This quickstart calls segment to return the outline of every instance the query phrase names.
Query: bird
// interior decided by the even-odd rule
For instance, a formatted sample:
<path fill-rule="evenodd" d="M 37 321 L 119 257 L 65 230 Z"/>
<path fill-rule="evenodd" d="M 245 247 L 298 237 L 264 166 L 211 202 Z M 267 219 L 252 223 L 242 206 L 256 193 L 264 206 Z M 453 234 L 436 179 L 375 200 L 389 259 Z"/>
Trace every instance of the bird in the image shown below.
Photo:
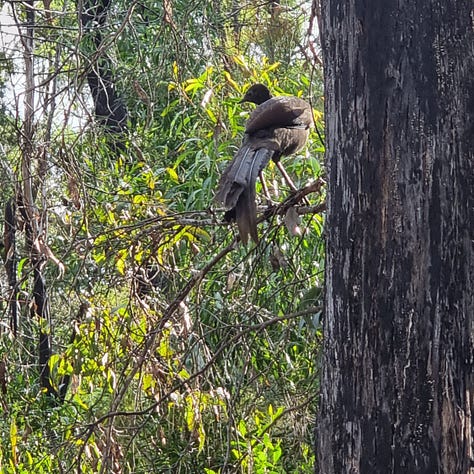
<path fill-rule="evenodd" d="M 297 190 L 279 161 L 281 157 L 291 155 L 301 150 L 306 143 L 313 123 L 312 109 L 309 103 L 302 99 L 294 96 L 283 96 L 273 97 L 267 87 L 263 84 L 254 84 L 248 89 L 240 103 L 249 102 L 257 105 L 246 123 L 245 134 L 241 146 L 222 174 L 214 199 L 228 210 L 223 217 L 227 221 L 235 220 L 237 224 L 241 242 L 246 246 L 250 237 L 258 245 L 255 183 L 258 176 L 271 159 L 275 162 L 292 189 Z"/>

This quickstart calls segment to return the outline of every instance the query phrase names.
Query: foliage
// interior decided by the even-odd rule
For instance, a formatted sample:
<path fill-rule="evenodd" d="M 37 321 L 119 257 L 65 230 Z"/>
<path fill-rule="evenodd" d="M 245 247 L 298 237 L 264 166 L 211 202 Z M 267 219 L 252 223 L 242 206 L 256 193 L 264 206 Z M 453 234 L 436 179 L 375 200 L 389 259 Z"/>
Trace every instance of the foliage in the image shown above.
<path fill-rule="evenodd" d="M 82 72 L 91 66 L 93 46 L 75 21 L 74 6 L 58 0 L 37 15 L 45 30 L 36 29 L 37 68 L 49 72 L 36 117 L 34 157 L 47 156 L 47 168 L 37 159 L 38 209 L 48 219 L 47 246 L 54 258 L 44 268 L 51 311 L 50 323 L 30 316 L 32 301 L 32 267 L 20 221 L 17 227 L 18 287 L 21 327 L 16 337 L 8 330 L 11 294 L 5 274 L 0 275 L 3 311 L 0 356 L 6 375 L 0 369 L 0 400 L 2 405 L 0 470 L 5 473 L 42 472 L 263 472 L 312 472 L 312 429 L 317 389 L 316 355 L 319 349 L 320 292 L 324 260 L 323 231 L 324 188 L 307 195 L 310 206 L 301 217 L 299 234 L 291 237 L 279 208 L 258 227 L 263 239 L 258 247 L 235 246 L 235 228 L 222 222 L 221 211 L 213 205 L 213 195 L 220 173 L 239 145 L 249 108 L 238 104 L 244 90 L 255 81 L 267 83 L 277 94 L 312 95 L 317 125 L 321 131 L 321 91 L 306 58 L 299 58 L 299 48 L 275 45 L 272 55 L 252 43 L 252 25 L 244 25 L 251 12 L 258 12 L 258 42 L 266 32 L 273 13 L 252 3 L 235 12 L 228 3 L 203 2 L 202 7 L 184 2 L 114 4 L 101 33 L 109 63 L 131 118 L 125 132 L 117 137 L 90 119 L 92 107 Z M 315 130 L 305 153 L 285 162 L 299 188 L 323 175 L 321 164 L 323 145 Z M 5 142 L 2 159 L 15 176 L 12 188 L 2 188 L 2 203 L 19 192 L 22 124 L 11 120 L 16 111 L 11 110 L 0 123 L 15 140 Z M 47 396 L 41 387 L 36 357 L 37 333 L 50 333 L 54 343 L 49 365 L 51 384 L 58 396 Z M 273 201 L 283 203 L 289 195 L 273 165 L 265 171 Z M 278 12 L 279 22 L 295 20 L 294 41 L 301 37 L 302 12 L 288 3 L 288 13 Z M 233 35 L 236 18 L 241 22 L 238 42 Z M 287 48 L 287 55 L 278 62 L 280 48 Z"/>

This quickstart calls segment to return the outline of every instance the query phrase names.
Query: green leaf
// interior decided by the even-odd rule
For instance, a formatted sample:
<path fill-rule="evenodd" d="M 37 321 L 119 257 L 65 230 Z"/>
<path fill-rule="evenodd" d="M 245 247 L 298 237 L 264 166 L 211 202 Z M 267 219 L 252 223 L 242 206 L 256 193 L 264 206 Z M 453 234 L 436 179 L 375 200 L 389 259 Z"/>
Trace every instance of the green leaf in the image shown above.
<path fill-rule="evenodd" d="M 171 180 L 176 183 L 179 184 L 180 181 L 179 180 L 178 174 L 176 173 L 175 169 L 167 167 L 166 170 Z"/>
<path fill-rule="evenodd" d="M 245 437 L 247 434 L 247 430 L 246 425 L 244 420 L 240 420 L 238 424 L 238 431 L 241 436 L 245 438 Z"/>

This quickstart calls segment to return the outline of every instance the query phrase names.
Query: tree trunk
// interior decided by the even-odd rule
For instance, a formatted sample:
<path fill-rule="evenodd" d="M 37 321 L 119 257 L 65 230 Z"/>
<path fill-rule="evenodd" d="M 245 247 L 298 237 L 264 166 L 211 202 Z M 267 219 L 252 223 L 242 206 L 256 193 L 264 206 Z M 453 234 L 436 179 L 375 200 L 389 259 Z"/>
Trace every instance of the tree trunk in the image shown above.
<path fill-rule="evenodd" d="M 17 266 L 16 239 L 16 233 L 17 229 L 16 220 L 16 204 L 14 199 L 10 199 L 5 203 L 4 218 L 4 233 L 3 237 L 4 255 L 4 261 L 6 274 L 9 287 L 9 294 L 8 303 L 10 314 L 10 328 L 15 338 L 18 334 L 18 328 L 19 324 L 18 317 L 18 289 Z"/>
<path fill-rule="evenodd" d="M 84 9 L 80 12 L 81 26 L 90 36 L 95 49 L 90 51 L 91 60 L 87 70 L 87 78 L 95 108 L 95 116 L 98 122 L 104 126 L 106 131 L 113 135 L 118 134 L 113 145 L 118 147 L 118 151 L 124 147 L 121 141 L 120 134 L 126 130 L 128 114 L 125 104 L 116 91 L 114 79 L 112 73 L 112 62 L 106 53 L 106 48 L 104 48 L 102 31 L 106 28 L 107 15 L 111 6 L 110 0 L 87 0 L 79 4 Z"/>
<path fill-rule="evenodd" d="M 327 233 L 326 306 L 321 403 L 317 431 L 317 471 L 323 473 L 436 473 L 457 474 L 474 472 L 472 412 L 474 406 L 473 335 L 474 295 L 474 33 L 471 0 L 428 0 L 421 2 L 342 0 L 327 0 L 322 7 L 322 28 L 326 73 L 327 166 L 329 179 Z"/>
<path fill-rule="evenodd" d="M 38 361 L 40 376 L 40 385 L 48 395 L 55 395 L 56 391 L 51 384 L 49 362 L 52 352 L 50 325 L 51 324 L 46 283 L 43 275 L 43 271 L 47 258 L 45 251 L 47 238 L 47 209 L 39 209 L 36 203 L 39 187 L 45 185 L 45 177 L 42 173 L 47 168 L 38 164 L 38 152 L 35 134 L 35 89 L 34 49 L 35 43 L 35 12 L 33 0 L 29 0 L 24 4 L 26 21 L 24 28 L 26 34 L 21 36 L 24 55 L 25 75 L 24 117 L 20 140 L 21 146 L 21 191 L 17 197 L 19 201 L 18 206 L 23 218 L 25 226 L 25 240 L 33 275 L 33 288 L 30 312 L 32 318 L 37 318 L 39 327 L 38 354 Z"/>

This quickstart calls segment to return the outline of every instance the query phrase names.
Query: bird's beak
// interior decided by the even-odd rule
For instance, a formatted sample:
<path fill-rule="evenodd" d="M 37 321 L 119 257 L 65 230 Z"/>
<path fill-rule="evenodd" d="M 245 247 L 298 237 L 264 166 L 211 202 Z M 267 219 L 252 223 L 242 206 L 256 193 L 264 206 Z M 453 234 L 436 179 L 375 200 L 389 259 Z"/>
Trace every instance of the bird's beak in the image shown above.
<path fill-rule="evenodd" d="M 239 104 L 241 104 L 247 102 L 248 102 L 248 97 L 247 92 L 239 102 Z"/>

